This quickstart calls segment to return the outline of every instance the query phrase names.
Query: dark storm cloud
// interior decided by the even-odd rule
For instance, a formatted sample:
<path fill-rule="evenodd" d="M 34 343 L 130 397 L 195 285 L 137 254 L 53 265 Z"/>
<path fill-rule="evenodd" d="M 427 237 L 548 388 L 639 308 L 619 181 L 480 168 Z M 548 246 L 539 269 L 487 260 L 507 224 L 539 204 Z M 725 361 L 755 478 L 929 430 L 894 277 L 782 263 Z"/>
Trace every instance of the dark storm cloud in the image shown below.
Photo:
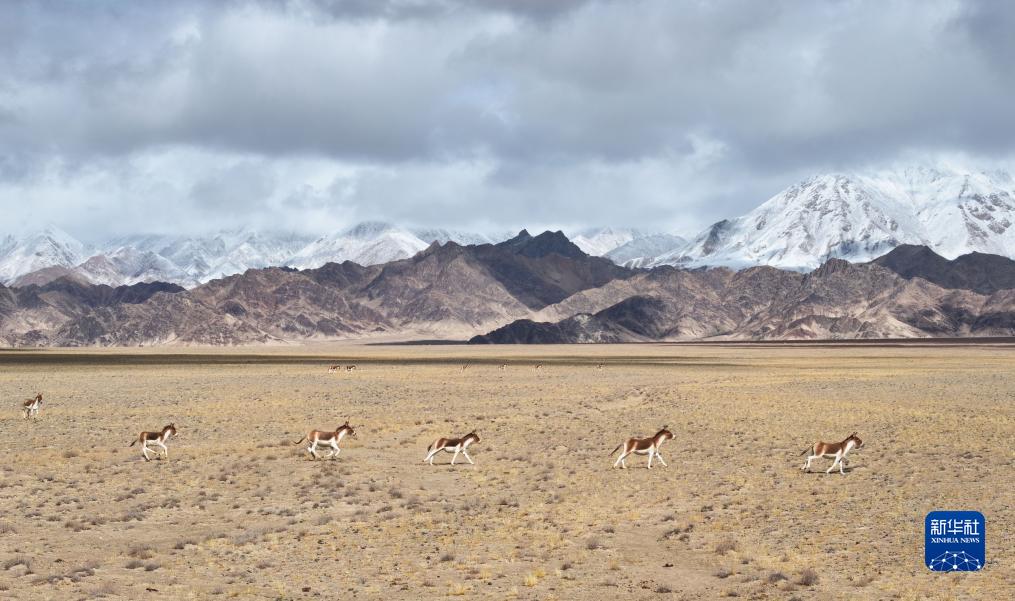
<path fill-rule="evenodd" d="M 180 228 L 216 227 L 240 210 L 253 221 L 333 227 L 317 218 L 330 204 L 344 215 L 452 226 L 625 223 L 691 229 L 751 208 L 795 179 L 816 171 L 850 168 L 911 157 L 959 154 L 983 162 L 1009 161 L 1015 144 L 1015 118 L 1008 105 L 1015 94 L 1015 8 L 1004 2 L 945 0 L 922 2 L 730 2 L 490 0 L 258 0 L 249 2 L 89 2 L 0 4 L 0 204 L 13 221 L 72 220 L 79 229 L 145 228 L 145 219 L 170 202 Z"/>

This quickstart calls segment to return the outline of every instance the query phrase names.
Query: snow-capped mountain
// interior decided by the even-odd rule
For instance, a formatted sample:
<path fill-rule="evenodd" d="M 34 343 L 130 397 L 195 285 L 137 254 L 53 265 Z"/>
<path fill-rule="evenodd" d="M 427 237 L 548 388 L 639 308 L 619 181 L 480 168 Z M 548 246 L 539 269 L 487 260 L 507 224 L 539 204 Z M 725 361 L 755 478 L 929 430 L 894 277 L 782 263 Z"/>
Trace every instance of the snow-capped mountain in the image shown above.
<path fill-rule="evenodd" d="M 724 265 L 738 268 L 762 264 L 807 271 L 836 256 L 855 262 L 869 261 L 902 244 L 925 245 L 948 259 L 975 251 L 1015 257 L 1015 181 L 1006 171 L 966 171 L 954 168 L 917 166 L 878 172 L 818 175 L 790 187 L 743 216 L 717 222 L 689 242 L 671 234 L 650 234 L 633 229 L 608 227 L 582 231 L 570 239 L 585 252 L 631 267 Z M 38 232 L 0 239 L 0 284 L 41 284 L 63 276 L 112 286 L 162 280 L 190 287 L 221 277 L 267 266 L 318 267 L 328 262 L 352 261 L 367 266 L 411 257 L 434 242 L 468 244 L 497 243 L 509 237 L 433 228 L 408 228 L 385 222 L 365 222 L 333 234 L 315 237 L 289 232 L 261 232 L 243 228 L 200 236 L 134 235 L 91 246 L 52 226 Z"/>
<path fill-rule="evenodd" d="M 325 235 L 310 243 L 287 260 L 288 265 L 299 268 L 306 268 L 319 266 L 329 261 L 340 262 L 347 260 L 364 265 L 382 263 L 409 257 L 426 248 L 429 245 L 407 229 L 383 222 L 365 222 L 333 235 Z"/>
<path fill-rule="evenodd" d="M 7 282 L 19 276 L 48 267 L 58 267 L 71 268 L 79 264 L 89 256 L 90 248 L 65 232 L 53 226 L 48 226 L 43 230 L 20 237 L 9 235 L 0 242 L 0 282 Z"/>
<path fill-rule="evenodd" d="M 263 233 L 244 228 L 219 232 L 205 236 L 177 236 L 151 235 L 131 236 L 115 240 L 106 246 L 106 253 L 116 253 L 125 248 L 152 253 L 168 260 L 173 267 L 162 280 L 180 283 L 186 286 L 255 268 L 282 264 L 312 241 L 313 237 L 287 233 Z"/>
<path fill-rule="evenodd" d="M 586 229 L 568 238 L 586 254 L 597 256 L 604 256 L 611 251 L 636 239 L 642 238 L 649 235 L 636 229 L 626 228 L 603 227 Z"/>
<path fill-rule="evenodd" d="M 410 231 L 417 237 L 428 244 L 436 241 L 442 244 L 452 241 L 464 245 L 495 244 L 511 238 L 515 232 L 505 231 L 491 235 L 457 230 L 450 230 L 439 228 L 417 228 Z"/>
<path fill-rule="evenodd" d="M 685 238 L 675 235 L 665 234 L 653 234 L 634 239 L 618 247 L 611 250 L 603 255 L 618 264 L 630 267 L 641 267 L 651 262 L 658 256 L 679 250 L 686 246 L 688 242 Z"/>
<path fill-rule="evenodd" d="M 42 284 L 59 277 L 71 277 L 98 284 L 117 285 L 156 281 L 170 282 L 190 287 L 218 278 L 266 266 L 318 267 L 328 262 L 350 261 L 369 265 L 407 258 L 428 247 L 433 241 L 478 244 L 499 242 L 511 235 L 496 236 L 441 229 L 409 229 L 387 223 L 365 222 L 335 234 L 318 237 L 282 232 L 258 232 L 246 228 L 219 232 L 203 236 L 137 235 L 121 237 L 91 247 L 54 227 L 20 238 L 8 236 L 0 240 L 0 283 L 12 285 Z"/>
<path fill-rule="evenodd" d="M 1011 176 L 1003 172 L 970 172 L 946 168 L 911 167 L 869 174 L 831 174 L 817 176 L 786 189 L 747 214 L 712 225 L 684 247 L 656 257 L 649 265 L 724 265 L 736 268 L 762 264 L 798 270 L 813 269 L 831 257 L 843 258 L 855 262 L 870 260 L 901 244 L 922 244 L 949 258 L 975 251 L 1011 256 L 1015 255 L 1015 188 Z"/>
<path fill-rule="evenodd" d="M 329 261 L 338 262 L 347 260 L 364 265 L 378 264 L 408 258 L 425 249 L 435 241 L 443 244 L 450 241 L 465 245 L 497 242 L 507 238 L 507 233 L 502 237 L 492 237 L 481 234 L 441 229 L 410 229 L 383 222 L 364 222 L 336 234 L 323 236 L 315 240 L 287 259 L 285 264 L 299 268 L 317 267 Z"/>
<path fill-rule="evenodd" d="M 158 281 L 193 284 L 192 278 L 168 259 L 150 251 L 144 251 L 131 247 L 121 247 L 113 251 L 92 256 L 73 269 L 75 274 L 92 283 L 114 286 L 144 282 Z"/>

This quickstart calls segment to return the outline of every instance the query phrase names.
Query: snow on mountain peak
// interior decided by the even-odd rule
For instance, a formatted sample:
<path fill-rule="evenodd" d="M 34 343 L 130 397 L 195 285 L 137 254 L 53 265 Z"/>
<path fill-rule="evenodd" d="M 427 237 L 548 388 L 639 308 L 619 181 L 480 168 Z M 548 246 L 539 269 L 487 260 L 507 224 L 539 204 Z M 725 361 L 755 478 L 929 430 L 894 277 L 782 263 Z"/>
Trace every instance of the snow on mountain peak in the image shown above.
<path fill-rule="evenodd" d="M 793 185 L 743 216 L 719 222 L 697 236 L 687 247 L 659 256 L 651 264 L 710 265 L 742 266 L 764 264 L 793 269 L 811 269 L 832 257 L 866 262 L 901 244 L 925 244 L 946 258 L 976 251 L 1012 256 L 1015 252 L 1015 200 L 1010 177 L 1006 172 L 972 172 L 939 166 L 912 166 L 869 174 L 835 173 L 818 175 Z"/>
<path fill-rule="evenodd" d="M 630 228 L 603 227 L 586 229 L 571 237 L 572 242 L 588 255 L 602 256 L 617 248 L 634 240 L 648 235 L 636 229 Z"/>
<path fill-rule="evenodd" d="M 57 227 L 50 225 L 41 230 L 27 234 L 21 237 L 8 236 L 3 245 L 4 251 L 0 259 L 0 281 L 6 282 L 27 273 L 48 267 L 73 267 L 87 257 L 88 247 L 74 237 Z"/>

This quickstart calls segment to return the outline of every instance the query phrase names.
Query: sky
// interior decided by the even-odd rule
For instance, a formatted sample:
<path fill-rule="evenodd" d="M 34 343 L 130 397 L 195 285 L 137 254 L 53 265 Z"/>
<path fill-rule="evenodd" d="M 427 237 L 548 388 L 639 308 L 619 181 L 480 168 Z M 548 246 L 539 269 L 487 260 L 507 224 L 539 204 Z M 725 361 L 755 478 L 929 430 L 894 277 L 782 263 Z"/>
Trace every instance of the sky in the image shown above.
<path fill-rule="evenodd" d="M 198 233 L 241 226 L 323 233 L 365 220 L 482 231 L 623 226 L 693 235 L 712 222 L 744 213 L 791 184 L 814 174 L 947 159 L 985 168 L 1010 165 L 1015 147 L 1015 3 L 997 0 L 678 1 L 674 0 L 404 0 L 104 1 L 30 2 L 0 2 L 0 232 L 15 233 L 52 223 L 85 240 L 134 233 Z"/>

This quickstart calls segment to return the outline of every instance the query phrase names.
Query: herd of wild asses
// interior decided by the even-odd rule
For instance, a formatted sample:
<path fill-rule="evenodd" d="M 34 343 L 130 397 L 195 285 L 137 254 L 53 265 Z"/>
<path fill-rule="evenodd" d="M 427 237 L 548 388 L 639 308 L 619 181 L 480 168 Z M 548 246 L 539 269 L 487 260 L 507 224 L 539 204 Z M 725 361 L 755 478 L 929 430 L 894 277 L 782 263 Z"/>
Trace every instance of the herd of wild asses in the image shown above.
<path fill-rule="evenodd" d="M 631 454 L 647 456 L 647 467 L 651 469 L 654 458 L 665 467 L 666 463 L 660 451 L 663 443 L 674 438 L 668 427 L 664 426 L 652 436 L 642 438 L 632 437 L 621 443 L 610 453 L 610 457 L 621 451 L 613 466 L 627 469 L 626 458 Z M 821 458 L 832 458 L 833 462 L 825 473 L 831 473 L 837 466 L 843 475 L 849 452 L 863 447 L 863 441 L 854 432 L 840 442 L 815 442 L 800 454 L 808 456 L 801 470 L 808 471 L 813 460 Z M 312 430 L 293 445 L 308 442 L 307 450 L 314 460 L 319 458 L 317 451 L 319 445 L 331 449 L 326 458 L 334 458 L 341 452 L 339 445 L 345 436 L 355 437 L 356 433 L 348 420 L 333 431 Z M 434 456 L 442 450 L 453 455 L 450 465 L 454 465 L 460 453 L 471 464 L 475 464 L 468 453 L 468 447 L 482 440 L 474 430 L 464 436 L 457 438 L 438 437 L 428 448 L 423 462 L 432 465 Z M 166 442 L 178 433 L 175 424 L 171 422 L 159 431 L 141 431 L 129 446 L 140 443 L 144 461 L 150 461 L 149 452 L 159 457 L 159 448 L 163 457 L 168 459 L 168 449 Z M 21 403 L 24 419 L 38 419 L 44 396 L 38 392 L 35 397 L 26 399 Z M 327 372 L 335 373 L 343 370 L 343 365 L 331 365 Z M 351 372 L 357 369 L 356 364 L 344 365 L 344 371 Z M 471 363 L 464 363 L 461 367 L 462 371 L 468 370 Z M 536 370 L 542 369 L 542 363 L 537 363 L 532 366 Z M 604 365 L 598 362 L 595 369 L 602 370 Z M 506 370 L 506 364 L 499 364 L 499 370 Z M 148 445 L 156 445 L 158 449 L 152 449 Z"/>

